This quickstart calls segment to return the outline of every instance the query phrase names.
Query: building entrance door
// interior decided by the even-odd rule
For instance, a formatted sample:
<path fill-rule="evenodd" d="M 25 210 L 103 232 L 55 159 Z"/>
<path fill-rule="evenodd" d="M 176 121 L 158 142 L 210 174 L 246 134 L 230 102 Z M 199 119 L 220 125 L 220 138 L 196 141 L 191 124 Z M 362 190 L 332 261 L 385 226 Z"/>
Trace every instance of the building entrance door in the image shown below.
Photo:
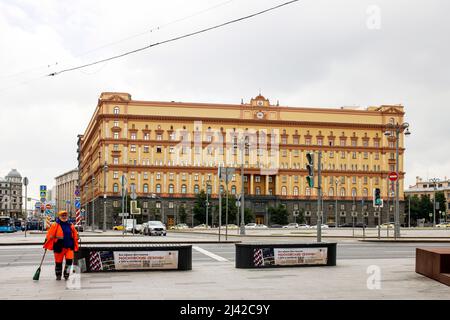
<path fill-rule="evenodd" d="M 167 227 L 169 227 L 174 226 L 175 222 L 174 218 L 173 216 L 169 216 L 167 222 Z"/>
<path fill-rule="evenodd" d="M 264 216 L 256 216 L 255 221 L 256 224 L 264 224 Z"/>

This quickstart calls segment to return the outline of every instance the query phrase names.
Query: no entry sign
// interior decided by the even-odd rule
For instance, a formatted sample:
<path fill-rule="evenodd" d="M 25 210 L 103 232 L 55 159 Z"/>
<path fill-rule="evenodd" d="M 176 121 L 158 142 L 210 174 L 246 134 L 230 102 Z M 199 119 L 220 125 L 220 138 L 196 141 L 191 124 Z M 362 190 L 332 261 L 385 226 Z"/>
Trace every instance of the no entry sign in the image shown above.
<path fill-rule="evenodd" d="M 393 172 L 389 173 L 389 180 L 392 181 L 396 181 L 398 178 L 398 173 L 396 172 Z"/>

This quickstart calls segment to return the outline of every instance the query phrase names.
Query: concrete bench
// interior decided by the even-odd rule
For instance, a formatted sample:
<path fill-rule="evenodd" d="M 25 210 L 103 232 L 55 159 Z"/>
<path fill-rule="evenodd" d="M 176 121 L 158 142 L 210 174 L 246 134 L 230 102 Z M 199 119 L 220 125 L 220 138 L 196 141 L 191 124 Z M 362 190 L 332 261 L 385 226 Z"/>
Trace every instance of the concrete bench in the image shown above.
<path fill-rule="evenodd" d="M 450 286 L 450 248 L 416 248 L 416 264 L 415 269 L 416 273 L 418 273 L 435 280 L 447 285 Z"/>
<path fill-rule="evenodd" d="M 286 267 L 324 266 L 336 266 L 336 243 L 292 243 L 268 244 L 262 243 L 260 244 L 236 244 L 236 268 L 263 268 Z"/>
<path fill-rule="evenodd" d="M 75 265 L 79 266 L 81 272 L 126 271 L 172 270 L 192 270 L 192 245 L 170 244 L 92 244 L 88 245 L 82 245 L 79 250 L 75 255 Z"/>

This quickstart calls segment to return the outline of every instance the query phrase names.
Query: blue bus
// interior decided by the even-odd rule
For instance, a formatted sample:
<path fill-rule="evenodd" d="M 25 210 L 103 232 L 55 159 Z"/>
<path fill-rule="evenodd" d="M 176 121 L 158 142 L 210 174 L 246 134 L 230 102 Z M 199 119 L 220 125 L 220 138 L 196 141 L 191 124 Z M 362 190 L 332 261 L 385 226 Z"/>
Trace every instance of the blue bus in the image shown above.
<path fill-rule="evenodd" d="M 14 222 L 14 221 L 11 217 L 5 216 L 0 216 L 0 233 L 11 233 L 16 232 L 16 228 Z"/>

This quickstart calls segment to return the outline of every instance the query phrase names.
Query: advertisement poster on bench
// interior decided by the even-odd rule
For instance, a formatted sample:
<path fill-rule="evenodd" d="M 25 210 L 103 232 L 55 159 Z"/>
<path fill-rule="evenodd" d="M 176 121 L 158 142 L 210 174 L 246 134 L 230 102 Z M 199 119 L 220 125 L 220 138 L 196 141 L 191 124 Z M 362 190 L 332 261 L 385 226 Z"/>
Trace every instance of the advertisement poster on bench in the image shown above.
<path fill-rule="evenodd" d="M 114 254 L 115 270 L 133 270 L 138 269 L 142 270 L 161 269 L 178 269 L 178 251 L 115 251 Z"/>
<path fill-rule="evenodd" d="M 269 266 L 284 266 L 307 265 L 327 265 L 327 248 L 261 248 L 254 250 L 254 266 L 258 267 Z"/>

